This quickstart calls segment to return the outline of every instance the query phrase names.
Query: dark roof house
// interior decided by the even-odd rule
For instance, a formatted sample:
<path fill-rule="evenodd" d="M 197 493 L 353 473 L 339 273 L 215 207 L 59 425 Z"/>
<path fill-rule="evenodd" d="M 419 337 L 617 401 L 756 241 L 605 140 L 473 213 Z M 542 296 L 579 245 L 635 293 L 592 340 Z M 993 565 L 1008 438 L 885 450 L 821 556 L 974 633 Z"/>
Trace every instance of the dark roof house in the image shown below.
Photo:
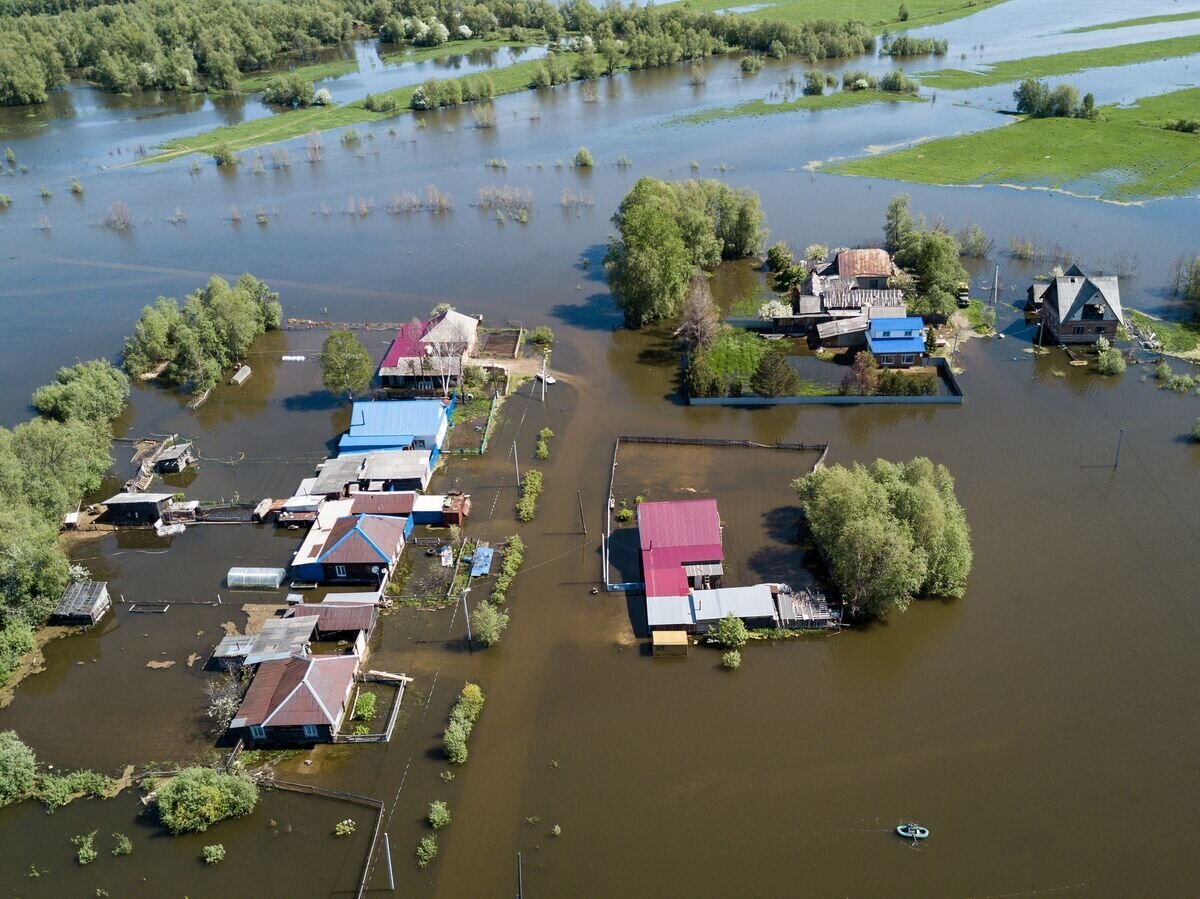
<path fill-rule="evenodd" d="M 345 718 L 360 660 L 356 655 L 327 655 L 329 656 L 295 657 L 267 662 L 260 666 L 237 713 L 230 724 L 230 730 L 257 742 L 330 742 Z"/>
<path fill-rule="evenodd" d="M 51 617 L 52 623 L 67 624 L 94 625 L 112 608 L 106 582 L 89 582 L 70 583 L 55 607 Z"/>
<path fill-rule="evenodd" d="M 1117 276 L 1088 276 L 1074 263 L 1063 275 L 1053 279 L 1042 294 L 1043 323 L 1054 340 L 1066 344 L 1094 343 L 1101 337 L 1112 339 L 1120 326 L 1124 325 L 1124 316 L 1120 298 L 1119 284 Z"/>
<path fill-rule="evenodd" d="M 362 632 L 369 637 L 377 620 L 378 610 L 376 605 L 372 604 L 324 603 L 326 602 L 301 604 L 293 608 L 292 615 L 297 618 L 315 618 L 318 639 L 324 639 L 336 634 Z"/>

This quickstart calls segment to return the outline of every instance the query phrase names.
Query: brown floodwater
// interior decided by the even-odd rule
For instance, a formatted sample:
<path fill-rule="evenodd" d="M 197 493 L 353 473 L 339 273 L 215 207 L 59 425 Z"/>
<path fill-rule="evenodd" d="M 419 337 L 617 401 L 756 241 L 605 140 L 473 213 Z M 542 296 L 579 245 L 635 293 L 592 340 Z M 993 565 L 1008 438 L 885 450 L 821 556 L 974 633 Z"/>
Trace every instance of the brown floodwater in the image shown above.
<path fill-rule="evenodd" d="M 446 299 L 493 322 L 550 323 L 559 338 L 545 405 L 524 389 L 506 403 L 487 458 L 450 460 L 432 485 L 472 492 L 471 536 L 496 540 L 519 530 L 528 546 L 525 570 L 509 594 L 510 626 L 499 647 L 470 653 L 460 607 L 385 614 L 370 665 L 415 676 L 391 744 L 317 749 L 283 763 L 280 776 L 384 799 L 398 889 L 407 895 L 512 896 L 521 852 L 526 895 L 841 895 L 1190 895 L 1200 875 L 1193 844 L 1197 801 L 1196 520 L 1200 450 L 1186 439 L 1200 400 L 1158 390 L 1142 364 L 1111 380 L 1071 367 L 1059 350 L 1034 360 L 1026 321 L 1012 307 L 1033 274 L 1051 266 L 996 257 L 970 266 L 979 290 L 1001 265 L 1000 324 L 1008 340 L 973 340 L 960 347 L 962 407 L 689 408 L 680 401 L 677 361 L 667 330 L 622 331 L 600 267 L 614 206 L 638 176 L 715 176 L 760 192 L 774 239 L 832 245 L 877 241 L 887 199 L 904 189 L 916 208 L 955 227 L 977 220 L 1003 249 L 1017 235 L 1059 244 L 1093 267 L 1136 269 L 1121 285 L 1126 304 L 1175 315 L 1193 314 L 1166 290 L 1170 260 L 1194 249 L 1194 198 L 1127 208 L 1042 192 L 913 187 L 804 171 L 806 163 L 925 135 L 995 125 L 995 114 L 946 102 L 678 126 L 676 114 L 767 94 L 779 72 L 756 82 L 715 61 L 701 90 L 682 72 L 647 72 L 602 83 L 599 103 L 584 103 L 577 87 L 498 100 L 496 130 L 474 129 L 465 110 L 376 125 L 357 152 L 329 137 L 325 162 L 230 176 L 177 164 L 96 173 L 84 198 L 37 199 L 38 171 L 4 181 L 17 203 L 0 217 L 1 421 L 26 418 L 29 392 L 74 358 L 113 357 L 143 304 L 192 289 L 212 273 L 254 272 L 280 290 L 288 314 L 352 321 L 403 321 Z M 885 622 L 830 637 L 748 646 L 741 671 L 723 672 L 716 652 L 694 648 L 686 660 L 652 660 L 635 634 L 636 599 L 589 591 L 600 579 L 599 543 L 614 440 L 618 434 L 691 435 L 829 443 L 831 464 L 926 455 L 951 467 L 972 529 L 976 559 L 963 600 L 919 602 Z M 297 534 L 249 525 L 207 525 L 168 540 L 131 532 L 74 543 L 73 553 L 128 601 L 172 601 L 167 615 L 138 615 L 122 607 L 97 630 L 48 644 L 45 671 L 25 680 L 0 718 L 59 769 L 209 759 L 216 750 L 203 712 L 204 658 L 228 622 L 245 627 L 241 604 L 265 599 L 223 587 L 232 565 L 287 565 Z M 0 885 L 8 895 L 324 895 L 354 890 L 370 829 L 367 810 L 311 796 L 272 793 L 252 816 L 185 840 L 161 837 L 134 797 L 75 803 L 49 816 L 32 802 L 0 810 Z M 195 413 L 169 391 L 139 385 L 119 434 L 177 433 L 197 442 L 201 470 L 175 485 L 202 500 L 283 496 L 325 456 L 349 412 L 319 387 L 320 330 L 270 333 L 252 351 L 253 376 L 241 389 L 223 386 Z M 821 580 L 796 543 L 793 479 L 812 466 L 811 454 L 624 447 L 617 482 L 620 495 L 717 497 L 738 582 Z M 455 693 L 470 678 L 488 695 L 465 765 L 447 782 L 438 740 Z M 555 430 L 536 521 L 516 524 L 512 443 L 526 468 L 539 427 Z M 527 227 L 471 207 L 481 185 L 530 187 L 535 208 Z M 456 210 L 445 216 L 386 214 L 388 194 L 433 183 L 456 194 Z M 413 859 L 428 802 L 445 798 L 454 814 L 436 861 L 422 872 Z M 761 289 L 761 274 L 741 263 L 719 270 L 714 288 L 725 305 Z M 134 210 L 136 228 L 118 235 L 97 224 L 115 198 Z M 69 837 L 98 829 L 101 859 L 80 869 Z M 934 832 L 916 849 L 892 835 L 896 822 L 913 817 Z M 601 163 L 591 172 L 555 167 L 583 143 Z M 200 846 L 224 843 L 229 858 L 211 869 L 198 862 Z M 106 834 L 131 834 L 135 854 L 112 859 Z M 561 210 L 562 189 L 591 194 L 594 206 Z M 361 825 L 351 841 L 333 838 L 332 824 L 350 815 Z M 375 199 L 369 216 L 343 214 L 349 197 Z M 364 332 L 369 349 L 382 357 L 386 334 Z M 114 483 L 129 455 L 119 443 Z M 386 883 L 378 860 L 370 884 Z M 167 223 L 178 206 L 187 225 Z"/>

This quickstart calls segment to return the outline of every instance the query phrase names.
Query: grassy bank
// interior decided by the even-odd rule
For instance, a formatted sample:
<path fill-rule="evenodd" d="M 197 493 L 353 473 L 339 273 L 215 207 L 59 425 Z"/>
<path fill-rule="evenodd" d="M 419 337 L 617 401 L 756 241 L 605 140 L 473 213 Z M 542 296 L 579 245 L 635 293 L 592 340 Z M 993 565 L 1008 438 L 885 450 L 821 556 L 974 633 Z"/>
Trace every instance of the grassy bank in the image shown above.
<path fill-rule="evenodd" d="M 708 122 L 752 116 L 774 115 L 798 111 L 836 109 L 891 102 L 922 102 L 920 96 L 873 90 L 841 91 L 819 96 L 802 96 L 794 100 L 780 103 L 768 103 L 762 100 L 750 101 L 732 106 L 702 110 L 672 119 L 669 124 L 702 124 Z"/>
<path fill-rule="evenodd" d="M 905 4 L 909 13 L 908 19 L 902 23 L 899 17 L 900 3 L 895 0 L 845 0 L 834 7 L 826 0 L 778 0 L 744 14 L 751 17 L 776 20 L 795 24 L 820 19 L 858 19 L 864 21 L 878 33 L 937 24 L 970 15 L 1005 1 L 1003 0 L 909 0 Z M 743 5 L 741 0 L 687 0 L 693 10 L 710 12 Z"/>
<path fill-rule="evenodd" d="M 1153 331 L 1162 345 L 1164 352 L 1185 355 L 1194 353 L 1200 345 L 1200 323 L 1162 320 L 1129 308 L 1127 312 L 1135 323 L 1144 330 Z"/>
<path fill-rule="evenodd" d="M 1200 10 L 1178 13 L 1166 14 L 1121 20 L 1117 21 L 1085 26 L 1069 30 L 1065 33 L 1081 33 L 1172 22 L 1183 21 L 1200 18 Z"/>
<path fill-rule="evenodd" d="M 1103 108 L 1100 121 L 1052 118 L 1026 120 L 988 131 L 937 140 L 892 153 L 834 164 L 826 170 L 830 172 L 931 184 L 1016 184 L 1053 188 L 1125 201 L 1188 194 L 1200 189 L 1200 139 L 1195 135 L 1165 130 L 1158 126 L 1184 104 L 1195 101 L 1200 92 L 1190 90 L 1148 99 L 1131 109 Z"/>
<path fill-rule="evenodd" d="M 949 69 L 921 73 L 917 75 L 925 86 L 950 90 L 960 90 L 1027 79 L 1059 76 L 1093 68 L 1122 66 L 1200 53 L 1200 34 L 1181 37 L 1102 48 L 1067 52 L 1045 56 L 998 62 L 979 72 Z"/>
<path fill-rule="evenodd" d="M 315 82 L 344 75 L 358 71 L 358 64 L 356 60 L 334 60 L 286 69 L 258 72 L 238 80 L 237 87 L 239 93 L 254 93 L 262 91 L 272 77 L 283 74 L 294 74 L 299 75 L 306 80 Z"/>
<path fill-rule="evenodd" d="M 322 131 L 376 121 L 409 112 L 407 107 L 418 85 L 410 85 L 374 95 L 394 99 L 400 108 L 398 112 L 389 114 L 370 111 L 364 107 L 362 99 L 340 106 L 311 108 L 284 112 L 262 119 L 240 123 L 173 140 L 162 145 L 156 153 L 141 162 L 164 162 L 194 153 L 210 153 L 219 143 L 226 142 L 235 152 L 266 144 L 297 138 L 313 131 Z M 492 77 L 496 96 L 528 89 L 539 60 L 531 60 L 485 72 Z M 574 54 L 561 54 L 562 58 L 574 65 Z"/>

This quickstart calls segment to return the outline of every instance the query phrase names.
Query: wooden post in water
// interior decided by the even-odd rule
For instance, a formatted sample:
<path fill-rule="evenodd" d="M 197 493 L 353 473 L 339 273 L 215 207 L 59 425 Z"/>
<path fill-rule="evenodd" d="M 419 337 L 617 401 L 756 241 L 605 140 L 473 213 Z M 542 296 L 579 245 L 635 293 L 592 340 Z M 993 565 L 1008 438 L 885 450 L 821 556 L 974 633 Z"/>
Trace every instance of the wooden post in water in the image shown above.
<path fill-rule="evenodd" d="M 1115 460 L 1114 461 L 1114 469 L 1118 468 L 1123 440 L 1124 429 L 1122 428 L 1119 432 L 1119 437 Z"/>
<path fill-rule="evenodd" d="M 993 308 L 996 309 L 998 303 L 999 268 L 998 263 L 995 267 L 993 290 Z"/>
<path fill-rule="evenodd" d="M 581 491 L 577 488 L 577 497 L 583 530 L 585 537 L 588 533 L 586 523 L 586 518 L 584 512 L 583 505 L 582 507 Z"/>
<path fill-rule="evenodd" d="M 523 899 L 523 881 L 522 860 L 522 856 L 519 851 L 517 854 L 517 863 L 518 885 L 517 899 Z"/>
<path fill-rule="evenodd" d="M 390 850 L 390 841 L 387 833 L 385 831 L 384 836 L 384 847 L 386 864 L 389 890 L 394 892 L 395 888 L 394 883 L 394 876 L 392 860 Z"/>
<path fill-rule="evenodd" d="M 521 486 L 521 481 L 519 469 L 519 461 L 516 441 L 514 441 L 512 447 L 517 484 L 519 490 Z"/>

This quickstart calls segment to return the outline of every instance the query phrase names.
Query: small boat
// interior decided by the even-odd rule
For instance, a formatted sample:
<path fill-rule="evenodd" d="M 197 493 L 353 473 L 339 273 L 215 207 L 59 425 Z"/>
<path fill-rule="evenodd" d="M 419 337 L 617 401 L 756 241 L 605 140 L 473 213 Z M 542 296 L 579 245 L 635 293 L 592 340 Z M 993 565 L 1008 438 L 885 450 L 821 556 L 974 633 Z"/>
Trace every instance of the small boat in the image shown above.
<path fill-rule="evenodd" d="M 916 840 L 922 840 L 928 837 L 930 833 L 928 829 L 915 823 L 910 822 L 898 825 L 896 829 L 897 834 L 907 839 Z"/>
<path fill-rule="evenodd" d="M 556 379 L 551 375 L 545 375 L 540 372 L 536 374 L 536 378 L 540 381 L 544 380 L 547 385 L 552 385 L 556 383 Z"/>

